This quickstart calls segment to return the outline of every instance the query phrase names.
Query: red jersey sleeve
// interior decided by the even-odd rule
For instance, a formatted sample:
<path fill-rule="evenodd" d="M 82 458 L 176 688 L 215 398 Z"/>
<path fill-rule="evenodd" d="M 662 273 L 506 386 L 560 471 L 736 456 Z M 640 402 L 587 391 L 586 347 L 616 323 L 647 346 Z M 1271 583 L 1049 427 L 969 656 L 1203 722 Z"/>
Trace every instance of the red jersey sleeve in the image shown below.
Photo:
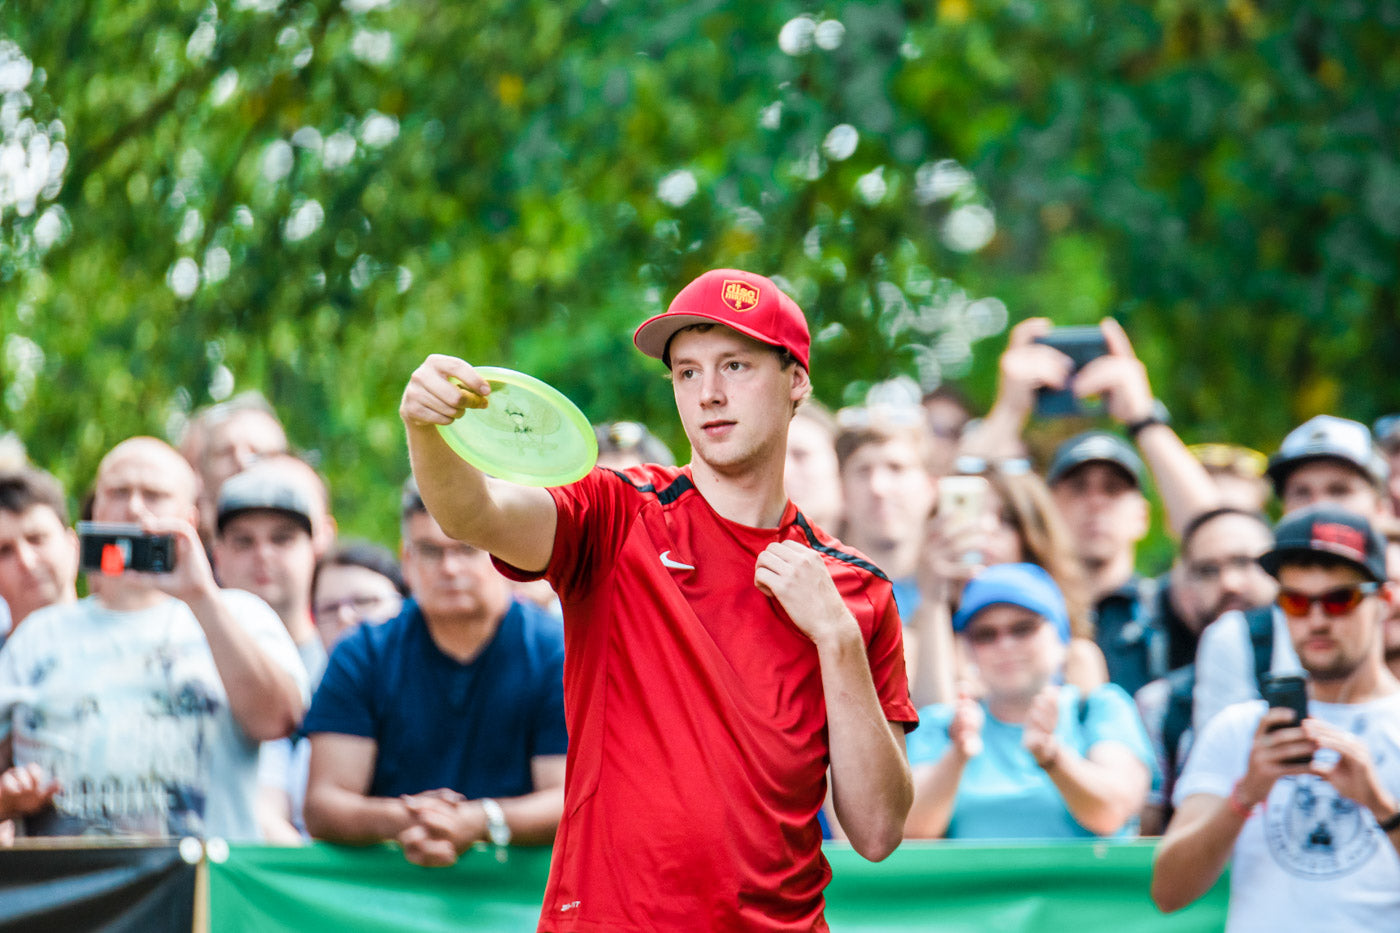
<path fill-rule="evenodd" d="M 902 624 L 894 602 L 892 589 L 885 585 L 875 600 L 875 621 L 866 648 L 874 684 L 887 721 L 903 723 L 906 733 L 915 730 L 919 721 L 917 711 L 910 698 L 902 634 Z"/>
<path fill-rule="evenodd" d="M 497 569 L 510 580 L 524 581 L 545 578 L 564 602 L 576 600 L 587 591 L 597 577 L 596 569 L 607 565 L 621 547 L 626 530 L 640 505 L 631 487 L 616 474 L 604 468 L 596 467 L 587 475 L 573 484 L 548 489 L 555 503 L 557 514 L 555 536 L 550 560 L 542 572 L 528 572 L 493 557 Z"/>

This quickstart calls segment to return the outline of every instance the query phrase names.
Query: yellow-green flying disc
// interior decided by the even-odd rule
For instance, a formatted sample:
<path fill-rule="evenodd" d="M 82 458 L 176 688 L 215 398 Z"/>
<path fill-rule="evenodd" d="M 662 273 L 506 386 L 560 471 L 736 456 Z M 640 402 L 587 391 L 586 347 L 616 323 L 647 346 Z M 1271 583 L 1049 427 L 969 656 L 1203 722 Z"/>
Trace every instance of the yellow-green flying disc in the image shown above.
<path fill-rule="evenodd" d="M 462 417 L 438 428 L 448 446 L 459 456 L 487 474 L 524 485 L 545 487 L 566 485 L 584 477 L 597 461 L 598 449 L 595 433 L 585 415 L 561 392 L 533 376 L 503 368 L 482 366 L 475 369 L 492 387 L 484 408 L 468 408 Z"/>

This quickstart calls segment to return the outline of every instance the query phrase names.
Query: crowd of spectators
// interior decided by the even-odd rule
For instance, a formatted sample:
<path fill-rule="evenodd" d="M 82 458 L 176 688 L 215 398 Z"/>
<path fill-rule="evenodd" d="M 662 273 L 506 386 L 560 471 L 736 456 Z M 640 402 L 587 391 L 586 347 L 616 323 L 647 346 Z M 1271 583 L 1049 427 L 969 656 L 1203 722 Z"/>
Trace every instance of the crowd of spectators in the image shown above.
<path fill-rule="evenodd" d="M 786 489 L 804 516 L 868 558 L 891 579 L 904 628 L 906 664 L 922 723 L 907 742 L 917 787 L 906 838 L 1053 838 L 1167 833 L 1165 909 L 1212 882 L 1230 851 L 1212 820 L 1228 810 L 1252 859 L 1274 829 L 1259 804 L 1297 815 L 1294 875 L 1323 878 L 1366 860 L 1364 886 L 1395 873 L 1394 833 L 1383 828 L 1400 794 L 1400 709 L 1393 700 L 1400 656 L 1400 415 L 1366 425 L 1322 414 L 1290 431 L 1270 457 L 1214 437 L 1189 447 L 1176 433 L 1125 333 L 1114 321 L 1103 322 L 1104 354 L 1080 366 L 1041 339 L 1054 328 L 1037 318 L 1012 329 L 993 406 L 978 419 L 955 391 L 829 412 L 813 401 L 797 409 L 788 436 Z M 176 568 L 161 575 L 94 566 L 79 583 L 80 545 L 65 492 L 39 467 L 16 461 L 0 469 L 0 804 L 6 834 L 192 834 L 293 843 L 312 837 L 351 843 L 397 840 L 410 860 L 447 865 L 472 844 L 548 843 L 560 818 L 566 737 L 560 693 L 563 643 L 556 599 L 545 585 L 510 583 L 486 555 L 449 538 L 423 507 L 411 480 L 403 492 L 398 557 L 379 545 L 338 541 L 329 490 L 314 468 L 291 452 L 276 413 L 254 394 L 203 411 L 175 448 L 151 437 L 122 440 L 102 460 L 83 516 L 173 536 Z M 1368 700 L 1326 691 L 1342 675 L 1322 661 L 1322 623 L 1374 614 L 1374 666 L 1358 641 Z M 1059 389 L 1100 402 L 1100 425 L 1042 452 L 1025 440 L 1041 393 Z M 601 466 L 616 469 L 675 458 L 645 425 L 623 421 L 597 425 Z M 1259 702 L 1272 675 L 1310 675 L 1319 719 L 1297 726 Z M 1176 553 L 1169 566 L 1141 567 L 1138 548 L 1151 531 L 1153 489 Z M 1272 735 L 1293 754 L 1331 756 L 1331 770 L 1267 755 Z M 823 820 L 833 837 L 843 832 L 829 810 Z"/>

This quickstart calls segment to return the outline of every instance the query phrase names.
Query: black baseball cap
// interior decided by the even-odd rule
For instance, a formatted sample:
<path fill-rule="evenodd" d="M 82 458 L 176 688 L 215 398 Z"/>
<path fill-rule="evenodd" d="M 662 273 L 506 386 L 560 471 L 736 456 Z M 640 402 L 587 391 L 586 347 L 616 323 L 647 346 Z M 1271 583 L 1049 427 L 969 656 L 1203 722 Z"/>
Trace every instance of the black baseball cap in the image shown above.
<path fill-rule="evenodd" d="M 1143 462 L 1130 444 L 1118 435 L 1103 431 L 1090 431 L 1075 436 L 1064 442 L 1056 449 L 1046 475 L 1046 483 L 1052 486 L 1078 467 L 1093 462 L 1104 462 L 1117 467 L 1127 474 L 1139 490 L 1144 487 L 1145 471 Z"/>
<path fill-rule="evenodd" d="M 1323 556 L 1334 558 L 1354 567 L 1375 582 L 1386 581 L 1385 542 L 1364 517 L 1333 505 L 1326 504 L 1300 509 L 1284 517 L 1275 528 L 1275 547 L 1258 558 L 1260 565 L 1276 578 L 1282 565 Z"/>

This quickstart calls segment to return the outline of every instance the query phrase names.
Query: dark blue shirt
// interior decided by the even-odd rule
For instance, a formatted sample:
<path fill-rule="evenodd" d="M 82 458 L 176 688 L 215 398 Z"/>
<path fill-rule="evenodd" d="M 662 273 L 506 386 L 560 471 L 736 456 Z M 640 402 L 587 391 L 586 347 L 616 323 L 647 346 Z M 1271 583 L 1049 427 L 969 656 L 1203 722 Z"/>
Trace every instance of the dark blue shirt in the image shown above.
<path fill-rule="evenodd" d="M 377 759 L 368 794 L 388 797 L 450 787 L 470 798 L 519 796 L 535 790 L 529 765 L 534 756 L 565 754 L 567 746 L 562 690 L 563 636 L 561 622 L 538 608 L 514 601 L 492 638 L 472 662 L 460 663 L 438 649 L 414 600 L 407 600 L 400 615 L 385 623 L 360 626 L 335 646 L 302 728 L 306 734 L 327 732 L 369 737 L 377 743 Z"/>

